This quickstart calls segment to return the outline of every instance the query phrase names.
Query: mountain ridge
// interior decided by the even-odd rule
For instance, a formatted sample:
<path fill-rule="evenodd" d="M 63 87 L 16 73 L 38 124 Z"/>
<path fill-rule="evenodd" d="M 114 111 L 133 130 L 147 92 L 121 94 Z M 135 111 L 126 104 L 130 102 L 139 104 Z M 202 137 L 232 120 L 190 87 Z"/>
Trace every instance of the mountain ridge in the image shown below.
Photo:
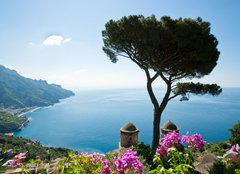
<path fill-rule="evenodd" d="M 17 73 L 17 71 L 7 68 L 0 64 L 0 108 L 16 108 L 35 107 L 39 107 L 52 105 L 59 102 L 60 99 L 63 99 L 75 95 L 72 91 L 64 89 L 59 85 L 53 84 L 49 84 L 44 80 L 35 80 L 28 78 L 24 77 Z"/>

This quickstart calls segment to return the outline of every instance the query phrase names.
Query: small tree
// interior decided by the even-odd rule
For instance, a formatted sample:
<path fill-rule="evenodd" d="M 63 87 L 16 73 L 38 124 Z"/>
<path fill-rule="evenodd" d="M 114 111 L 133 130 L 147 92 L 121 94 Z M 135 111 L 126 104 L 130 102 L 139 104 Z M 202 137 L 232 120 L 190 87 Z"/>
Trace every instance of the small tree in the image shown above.
<path fill-rule="evenodd" d="M 239 144 L 240 146 L 240 121 L 238 121 L 238 123 L 233 126 L 234 127 L 228 130 L 231 132 L 231 136 L 229 140 L 233 145 L 235 144 Z"/>
<path fill-rule="evenodd" d="M 210 25 L 208 22 L 204 22 L 201 18 L 193 19 L 183 19 L 181 18 L 174 20 L 169 17 L 165 16 L 158 20 L 153 16 L 145 18 L 145 17 L 141 15 L 137 16 L 133 16 L 123 17 L 122 19 L 115 21 L 111 20 L 105 25 L 105 29 L 102 33 L 104 45 L 103 50 L 113 63 L 117 62 L 118 57 L 128 58 L 140 67 L 145 72 L 147 80 L 147 90 L 154 108 L 153 131 L 153 136 L 152 147 L 155 148 L 158 146 L 160 135 L 160 122 L 162 114 L 168 103 L 171 100 L 177 96 L 181 95 L 186 97 L 186 93 L 203 94 L 208 94 L 217 95 L 221 93 L 221 88 L 215 84 L 204 84 L 188 82 L 182 83 L 182 79 L 186 80 L 190 80 L 194 78 L 200 78 L 210 73 L 216 65 L 219 56 L 219 52 L 217 49 L 217 40 L 210 32 Z M 166 91 L 161 101 L 157 99 L 152 86 L 153 82 L 159 77 L 166 83 Z"/>

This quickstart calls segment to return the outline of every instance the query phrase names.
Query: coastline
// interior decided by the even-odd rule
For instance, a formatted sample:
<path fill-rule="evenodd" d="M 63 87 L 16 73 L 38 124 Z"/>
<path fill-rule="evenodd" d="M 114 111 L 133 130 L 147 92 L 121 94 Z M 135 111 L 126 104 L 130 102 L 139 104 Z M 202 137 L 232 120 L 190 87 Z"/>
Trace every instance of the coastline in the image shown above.
<path fill-rule="evenodd" d="M 3 133 L 10 136 L 14 136 L 16 132 L 20 132 L 24 127 L 28 125 L 28 123 L 32 121 L 32 117 L 26 115 L 29 114 L 38 110 L 44 107 L 47 107 L 52 106 L 58 103 L 61 103 L 63 99 L 69 98 L 75 95 L 72 91 L 72 94 L 59 99 L 54 103 L 46 105 L 47 106 L 34 106 L 21 108 L 13 107 L 15 106 L 7 107 L 1 106 L 0 109 L 0 114 L 8 114 L 11 118 L 12 119 L 16 121 L 15 126 L 16 127 L 12 127 L 8 126 L 2 133 Z"/>
<path fill-rule="evenodd" d="M 19 117 L 25 117 L 26 119 L 27 120 L 23 123 L 22 124 L 18 129 L 19 130 L 9 133 L 12 134 L 14 135 L 14 133 L 20 131 L 26 126 L 27 126 L 30 121 L 32 121 L 32 118 L 30 117 L 26 117 L 25 115 L 36 111 L 45 107 L 53 106 L 54 105 L 58 103 L 61 103 L 62 100 L 67 99 L 65 98 L 63 99 L 61 99 L 57 102 L 51 105 L 39 107 L 40 106 L 29 107 L 18 109 L 12 109 L 8 108 L 4 109 L 7 110 L 4 112 L 8 111 L 8 113 L 10 113 Z M 75 95 L 74 93 L 73 97 Z M 68 96 L 67 98 L 69 98 Z"/>
<path fill-rule="evenodd" d="M 23 116 L 27 114 L 31 113 L 42 108 L 43 107 L 33 107 L 29 108 L 24 108 L 28 110 L 23 112 L 22 112 L 17 115 L 19 116 Z"/>
<path fill-rule="evenodd" d="M 30 117 L 26 117 L 25 115 L 33 112 L 37 110 L 43 108 L 41 107 L 32 107 L 30 108 L 26 108 L 23 110 L 25 111 L 20 113 L 16 116 L 21 117 L 25 117 L 26 119 L 26 121 L 22 123 L 22 124 L 18 129 L 17 131 L 13 132 L 13 136 L 15 132 L 20 131 L 26 126 L 27 126 L 30 121 L 32 121 L 32 118 Z M 24 110 L 28 109 L 27 110 L 27 111 Z"/>
<path fill-rule="evenodd" d="M 10 136 L 13 136 L 15 132 L 21 131 L 24 127 L 28 125 L 28 123 L 33 119 L 30 117 L 26 117 L 25 115 L 33 112 L 39 109 L 41 109 L 41 107 L 27 107 L 25 108 L 20 108 L 16 109 L 10 108 L 1 108 L 0 111 L 2 113 L 4 113 L 12 115 L 16 117 L 20 117 L 24 118 L 24 120 L 16 129 L 11 131 L 12 132 L 3 133 Z"/>
<path fill-rule="evenodd" d="M 0 113 L 4 113 L 13 115 L 18 116 L 22 116 L 26 114 L 34 111 L 41 108 L 42 107 L 33 106 L 33 107 L 17 108 L 0 108 Z"/>
<path fill-rule="evenodd" d="M 23 121 L 22 125 L 18 128 L 18 131 L 21 131 L 26 125 L 27 127 L 27 124 L 33 119 L 30 117 L 28 118 L 27 119 L 24 123 Z M 16 132 L 16 131 L 15 130 L 15 132 Z M 14 132 L 13 133 L 14 135 Z"/>

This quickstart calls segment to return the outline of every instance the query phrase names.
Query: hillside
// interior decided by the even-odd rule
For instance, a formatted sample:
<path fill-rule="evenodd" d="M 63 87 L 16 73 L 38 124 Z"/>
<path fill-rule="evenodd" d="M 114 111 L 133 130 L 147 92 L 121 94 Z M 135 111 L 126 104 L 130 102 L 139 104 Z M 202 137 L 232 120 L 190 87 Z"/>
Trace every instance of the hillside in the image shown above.
<path fill-rule="evenodd" d="M 64 89 L 59 85 L 53 84 L 48 84 L 46 81 L 42 80 L 35 80 L 28 78 L 26 78 L 18 74 L 15 70 L 11 70 L 1 65 L 0 66 L 0 108 L 21 108 L 37 106 L 47 106 L 59 102 L 59 99 L 61 99 L 69 97 L 75 94 L 71 91 Z"/>
<path fill-rule="evenodd" d="M 28 120 L 26 117 L 18 116 L 9 114 L 1 113 L 0 114 L 0 133 L 6 133 L 18 131 L 23 126 L 26 124 L 27 124 Z"/>
<path fill-rule="evenodd" d="M 30 140 L 28 139 L 15 137 L 7 136 L 3 134 L 0 133 L 0 173 L 3 173 L 4 169 L 1 165 L 10 159 L 15 155 L 19 153 L 25 152 L 27 153 L 26 158 L 26 162 L 30 160 L 31 159 L 35 159 L 37 155 L 38 156 L 44 161 L 50 161 L 57 158 L 67 156 L 68 152 L 72 151 L 69 149 L 63 148 L 45 147 L 43 146 L 38 142 L 34 140 Z"/>

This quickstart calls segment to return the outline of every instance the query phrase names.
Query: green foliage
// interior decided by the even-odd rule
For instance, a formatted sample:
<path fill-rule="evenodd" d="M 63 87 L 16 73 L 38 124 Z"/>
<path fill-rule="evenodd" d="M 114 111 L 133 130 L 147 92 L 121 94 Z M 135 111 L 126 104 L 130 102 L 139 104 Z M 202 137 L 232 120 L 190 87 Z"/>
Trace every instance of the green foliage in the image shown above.
<path fill-rule="evenodd" d="M 224 170 L 224 174 L 235 174 L 236 169 L 240 169 L 240 164 L 234 163 L 229 164 L 231 165 L 227 165 L 226 169 Z"/>
<path fill-rule="evenodd" d="M 88 174 L 88 173 L 95 174 L 99 174 L 101 171 L 103 167 L 103 163 L 101 161 L 101 157 L 96 157 L 82 155 L 78 155 L 74 153 L 69 153 L 68 158 L 66 158 L 58 164 L 57 168 L 59 169 L 57 170 L 63 174 L 75 173 L 79 173 Z"/>
<path fill-rule="evenodd" d="M 0 102 L 0 108 L 3 107 L 7 108 L 8 107 L 21 108 L 25 107 L 40 106 L 46 106 L 51 105 L 58 102 L 59 100 L 73 95 L 73 92 L 61 88 L 61 86 L 53 84 L 49 84 L 45 81 L 41 80 L 34 80 L 20 76 L 16 71 L 8 69 L 1 65 L 0 66 L 0 97 L 1 95 Z"/>
<path fill-rule="evenodd" d="M 8 136 L 1 134 L 0 135 L 0 148 L 1 148 L 3 152 L 9 150 L 9 149 L 13 149 L 14 154 L 18 154 L 23 152 L 27 152 L 27 156 L 26 161 L 28 161 L 32 159 L 35 159 L 37 155 L 38 156 L 44 161 L 48 161 L 61 157 L 67 156 L 68 152 L 70 151 L 69 149 L 61 148 L 45 147 L 39 144 L 41 143 L 23 138 L 20 138 Z M 1 165 L 1 161 L 0 163 Z"/>
<path fill-rule="evenodd" d="M 202 95 L 204 94 L 219 95 L 222 91 L 222 89 L 216 84 L 203 84 L 197 83 L 187 82 L 185 83 L 177 83 L 176 87 L 173 89 L 173 93 L 179 95 L 185 96 L 188 93 L 198 94 Z"/>
<path fill-rule="evenodd" d="M 0 166 L 0 173 L 4 173 L 6 171 L 7 167 Z"/>
<path fill-rule="evenodd" d="M 12 115 L 10 114 L 0 113 L 0 133 L 6 133 L 18 131 L 21 126 L 27 121 L 27 118 L 25 117 Z"/>
<path fill-rule="evenodd" d="M 54 169 L 53 173 L 58 174 L 93 174 L 136 174 L 147 173 L 147 171 L 143 169 L 143 165 L 138 159 L 135 152 L 130 149 L 129 149 L 121 156 L 111 156 L 106 157 L 105 155 L 97 153 L 90 154 L 84 153 L 79 154 L 72 152 L 68 153 L 68 157 L 65 157 L 57 162 L 57 167 L 51 169 Z M 35 160 L 31 161 L 33 165 L 37 167 L 33 169 L 35 173 L 37 173 L 38 166 L 41 166 L 41 160 Z M 26 164 L 24 168 L 22 173 L 28 174 L 32 165 Z M 43 171 L 45 172 L 45 168 Z"/>
<path fill-rule="evenodd" d="M 240 174 L 240 169 L 235 169 L 235 172 L 236 174 Z"/>
<path fill-rule="evenodd" d="M 216 143 L 205 143 L 205 145 L 204 149 L 206 153 L 212 153 L 216 155 L 217 156 L 223 156 L 231 147 L 231 145 L 227 142 L 220 142 Z"/>
<path fill-rule="evenodd" d="M 43 161 L 47 162 L 47 161 L 55 159 L 58 157 L 62 157 L 62 159 L 57 166 L 55 173 L 67 173 L 87 173 L 103 173 L 102 171 L 104 167 L 108 167 L 111 171 L 110 173 L 112 174 L 116 173 L 115 169 L 115 165 L 119 158 L 121 158 L 123 154 L 119 153 L 112 153 L 105 156 L 105 157 L 100 154 L 95 153 L 91 154 L 81 153 L 83 154 L 78 154 L 75 152 L 71 152 L 67 153 L 67 151 L 63 149 L 58 149 L 52 148 L 58 151 L 58 155 L 54 156 L 55 152 L 48 148 L 47 150 L 51 156 L 50 158 L 45 158 L 44 160 L 45 155 L 42 155 L 42 160 L 34 159 L 38 152 L 29 150 L 27 154 L 28 159 L 24 162 L 27 162 L 22 169 L 24 173 L 28 174 L 33 166 L 35 166 L 34 170 L 38 170 L 39 167 L 44 165 Z M 137 152 L 138 159 L 144 163 L 143 173 L 166 174 L 200 174 L 194 168 L 193 163 L 197 156 L 193 156 L 191 152 L 185 150 L 181 152 L 173 147 L 168 149 L 167 154 L 163 157 L 158 156 L 160 155 L 155 155 L 153 161 L 155 163 L 155 167 L 150 161 L 155 153 L 149 146 L 144 144 L 145 143 L 141 143 L 133 149 Z M 233 174 L 237 173 L 237 169 L 240 169 L 240 165 L 235 163 L 229 162 L 226 164 L 219 161 L 216 161 L 213 166 L 213 168 L 208 172 L 211 174 Z M 224 149 L 230 146 L 225 142 L 221 143 L 213 143 L 205 147 L 206 151 L 210 150 L 207 148 L 212 148 L 216 150 L 222 148 Z M 19 138 L 17 143 L 12 140 L 16 138 L 5 136 L 5 140 L 12 144 L 22 144 L 22 147 L 26 139 Z M 134 174 L 134 172 L 126 170 L 124 174 Z M 38 142 L 31 146 L 34 148 L 40 146 Z M 2 141 L 2 134 L 1 136 L 0 143 L 6 144 L 7 143 Z M 152 165 L 149 173 L 148 164 Z M 106 165 L 104 165 L 104 161 L 110 162 Z M 47 172 L 45 168 L 41 173 Z M 26 149 L 20 149 L 20 152 L 22 152 Z M 44 148 L 40 153 L 44 154 Z M 35 156 L 30 154 L 35 153 Z M 31 155 L 30 160 L 28 155 Z M 143 156 L 143 162 L 141 159 Z M 197 154 L 198 156 L 201 154 Z M 128 159 L 132 159 L 131 157 Z"/>
<path fill-rule="evenodd" d="M 234 163 L 226 164 L 221 161 L 216 161 L 213 166 L 209 172 L 209 174 L 239 174 L 236 172 L 239 172 L 240 166 L 240 164 Z"/>
<path fill-rule="evenodd" d="M 34 173 L 45 174 L 49 173 L 46 171 L 48 170 L 42 167 L 45 166 L 44 162 L 40 159 L 31 159 L 28 164 L 26 164 L 22 166 L 22 170 L 21 174 L 30 174 Z"/>
<path fill-rule="evenodd" d="M 156 168 L 149 173 L 164 174 L 171 174 L 175 173 L 177 174 L 179 173 L 190 174 L 194 172 L 193 161 L 192 156 L 191 158 L 190 154 L 182 152 L 179 152 L 176 148 L 172 147 L 171 149 L 170 147 L 167 154 L 168 155 L 163 158 L 162 158 L 158 155 L 155 156 L 154 161 L 154 162 L 158 164 L 157 168 Z M 167 166 L 165 165 L 168 164 Z"/>
<path fill-rule="evenodd" d="M 136 62 L 141 66 L 145 68 L 150 68 L 177 77 L 201 77 L 207 74 L 209 74 L 216 65 L 216 61 L 218 60 L 219 52 L 217 49 L 218 40 L 210 33 L 210 23 L 204 21 L 200 18 L 194 19 L 186 18 L 172 19 L 168 16 L 164 16 L 159 20 L 154 16 L 148 17 L 132 15 L 116 21 L 111 20 L 105 25 L 106 29 L 102 33 L 104 44 L 103 50 L 113 62 L 118 61 L 117 56 L 121 56 L 129 58 Z"/>
<path fill-rule="evenodd" d="M 231 132 L 231 136 L 229 140 L 232 144 L 239 144 L 240 146 L 240 121 L 238 121 L 238 123 L 233 126 L 234 127 L 228 130 Z"/>
<path fill-rule="evenodd" d="M 225 164 L 221 161 L 216 161 L 213 166 L 209 172 L 209 174 L 224 174 L 224 171 L 226 168 Z"/>
<path fill-rule="evenodd" d="M 150 164 L 150 169 L 153 169 L 157 167 L 157 165 L 153 163 L 154 155 L 155 155 L 155 151 L 148 145 L 146 145 L 142 142 L 140 143 L 135 147 L 133 147 L 133 150 L 137 152 L 137 156 L 142 157 L 149 166 Z"/>

